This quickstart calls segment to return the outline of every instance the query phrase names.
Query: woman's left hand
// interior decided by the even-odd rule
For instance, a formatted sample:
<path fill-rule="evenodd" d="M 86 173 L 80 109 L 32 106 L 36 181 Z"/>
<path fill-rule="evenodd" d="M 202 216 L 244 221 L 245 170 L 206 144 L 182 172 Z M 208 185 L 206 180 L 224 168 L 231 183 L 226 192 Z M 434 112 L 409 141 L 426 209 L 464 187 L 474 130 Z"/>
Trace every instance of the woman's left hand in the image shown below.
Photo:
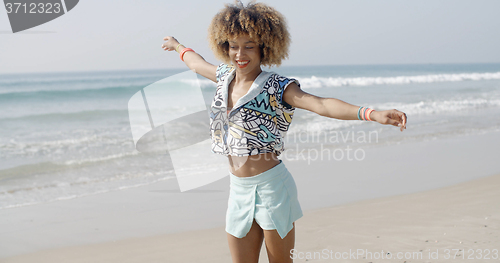
<path fill-rule="evenodd" d="M 397 127 L 401 127 L 400 130 L 402 131 L 407 128 L 406 127 L 407 117 L 405 113 L 397 110 L 395 109 L 391 109 L 393 110 L 379 111 L 374 111 L 370 114 L 370 118 L 374 121 L 378 122 L 385 125 L 389 124 Z"/>

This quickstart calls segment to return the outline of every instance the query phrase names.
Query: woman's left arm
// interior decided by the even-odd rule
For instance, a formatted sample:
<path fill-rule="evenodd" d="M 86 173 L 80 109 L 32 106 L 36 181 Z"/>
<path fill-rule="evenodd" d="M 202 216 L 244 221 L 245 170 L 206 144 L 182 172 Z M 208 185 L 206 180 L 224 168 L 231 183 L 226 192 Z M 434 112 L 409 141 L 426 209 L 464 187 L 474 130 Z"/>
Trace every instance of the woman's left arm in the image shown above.
<path fill-rule="evenodd" d="M 311 111 L 323 116 L 343 120 L 358 120 L 358 113 L 359 107 L 335 98 L 323 98 L 305 92 L 295 83 L 291 83 L 284 91 L 282 100 L 294 107 Z M 394 109 L 391 110 L 379 111 L 372 111 L 370 114 L 370 119 L 379 123 L 387 125 L 387 124 L 399 127 L 402 132 L 406 127 L 407 118 L 405 113 Z"/>

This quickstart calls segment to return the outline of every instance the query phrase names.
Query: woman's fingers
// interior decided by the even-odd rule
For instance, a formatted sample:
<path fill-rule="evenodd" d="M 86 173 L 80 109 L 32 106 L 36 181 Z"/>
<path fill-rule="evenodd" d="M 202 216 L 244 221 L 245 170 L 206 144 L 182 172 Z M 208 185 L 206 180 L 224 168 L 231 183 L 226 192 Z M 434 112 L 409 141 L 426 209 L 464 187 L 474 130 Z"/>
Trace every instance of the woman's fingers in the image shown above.
<path fill-rule="evenodd" d="M 400 122 L 394 117 L 396 116 L 389 116 L 389 124 L 396 126 L 400 126 Z"/>
<path fill-rule="evenodd" d="M 398 120 L 395 123 L 396 126 L 400 127 L 400 129 L 402 132 L 405 128 L 406 130 L 406 115 L 405 113 L 394 109 L 394 117 Z"/>
<path fill-rule="evenodd" d="M 396 112 L 397 117 L 398 115 L 398 122 L 400 123 L 397 125 L 401 127 L 401 131 L 404 131 L 402 130 L 406 129 L 406 114 L 403 112 L 395 110 Z"/>
<path fill-rule="evenodd" d="M 406 127 L 407 117 L 405 113 L 403 113 L 403 125 L 406 130 Z"/>
<path fill-rule="evenodd" d="M 392 126 L 400 127 L 400 129 L 402 132 L 405 128 L 406 130 L 406 114 L 395 109 L 388 111 L 387 118 L 387 124 L 394 125 Z"/>
<path fill-rule="evenodd" d="M 167 36 L 162 39 L 165 41 L 167 41 L 161 45 L 162 49 L 170 51 L 174 50 L 176 48 L 172 47 L 172 46 L 178 42 L 174 37 L 170 36 Z"/>
<path fill-rule="evenodd" d="M 401 130 L 402 132 L 405 128 L 406 130 L 406 114 L 404 113 L 403 112 L 401 117 L 402 119 L 402 123 Z"/>
<path fill-rule="evenodd" d="M 400 127 L 401 132 L 402 131 L 407 128 L 406 127 L 407 117 L 405 113 L 397 110 L 396 109 L 392 109 L 392 110 L 381 111 L 381 118 L 376 122 L 378 122 L 385 125 L 392 125 L 398 127 Z"/>
<path fill-rule="evenodd" d="M 166 50 L 166 43 L 163 43 L 161 46 L 162 49 Z M 163 39 L 164 41 L 168 41 L 168 37 L 164 37 Z"/>

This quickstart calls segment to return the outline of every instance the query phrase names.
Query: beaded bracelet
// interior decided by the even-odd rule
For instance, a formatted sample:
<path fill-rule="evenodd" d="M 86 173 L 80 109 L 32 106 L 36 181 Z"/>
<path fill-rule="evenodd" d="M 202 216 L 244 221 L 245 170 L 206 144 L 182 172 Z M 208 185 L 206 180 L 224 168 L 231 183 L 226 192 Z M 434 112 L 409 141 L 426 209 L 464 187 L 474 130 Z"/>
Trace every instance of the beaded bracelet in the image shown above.
<path fill-rule="evenodd" d="M 370 117 L 371 112 L 374 111 L 373 109 L 364 107 L 360 107 L 358 110 L 358 114 L 357 115 L 359 120 L 370 121 L 372 121 Z"/>
<path fill-rule="evenodd" d="M 184 61 L 183 59 L 183 55 L 188 51 L 190 51 L 194 52 L 194 50 L 190 48 L 185 48 L 181 51 L 180 56 L 181 60 Z"/>

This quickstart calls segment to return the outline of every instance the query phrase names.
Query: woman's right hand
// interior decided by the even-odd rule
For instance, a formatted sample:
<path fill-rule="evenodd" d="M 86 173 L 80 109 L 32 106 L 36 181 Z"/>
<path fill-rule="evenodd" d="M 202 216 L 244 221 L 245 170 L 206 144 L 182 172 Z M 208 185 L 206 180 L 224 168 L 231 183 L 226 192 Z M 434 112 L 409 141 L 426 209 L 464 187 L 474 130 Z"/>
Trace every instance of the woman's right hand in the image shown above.
<path fill-rule="evenodd" d="M 163 38 L 166 42 L 165 41 L 162 45 L 162 49 L 166 50 L 171 51 L 175 50 L 179 43 L 173 36 L 168 36 Z"/>
<path fill-rule="evenodd" d="M 183 55 L 184 60 L 183 60 L 186 65 L 192 70 L 204 77 L 216 83 L 217 82 L 216 75 L 217 66 L 211 64 L 205 61 L 203 57 L 191 50 L 192 52 L 188 52 Z M 166 50 L 171 51 L 175 50 L 180 53 L 186 48 L 184 45 L 180 45 L 177 39 L 172 36 L 164 37 L 165 42 L 161 45 L 162 49 Z M 178 47 L 178 50 L 175 49 Z"/>

